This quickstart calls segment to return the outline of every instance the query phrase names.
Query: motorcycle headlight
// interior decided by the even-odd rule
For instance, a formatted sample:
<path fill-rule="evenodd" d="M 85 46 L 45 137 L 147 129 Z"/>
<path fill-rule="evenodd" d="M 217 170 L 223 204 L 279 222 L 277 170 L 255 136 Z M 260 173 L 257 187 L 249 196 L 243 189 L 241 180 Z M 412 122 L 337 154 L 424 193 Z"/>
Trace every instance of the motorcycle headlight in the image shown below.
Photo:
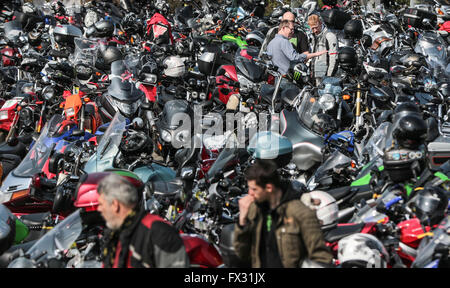
<path fill-rule="evenodd" d="M 48 101 L 52 99 L 55 93 L 54 89 L 50 86 L 46 86 L 48 87 L 44 88 L 42 93 L 45 100 Z"/>
<path fill-rule="evenodd" d="M 117 101 L 119 100 L 112 99 L 113 103 L 125 116 L 129 116 L 134 114 L 137 110 L 140 104 L 141 104 L 141 100 L 137 100 L 137 101 L 129 103 L 125 102 Z"/>
<path fill-rule="evenodd" d="M 202 100 L 206 100 L 206 96 L 207 98 L 206 93 L 202 92 L 200 93 L 199 94 L 199 98 Z"/>
<path fill-rule="evenodd" d="M 186 130 L 182 130 L 184 131 L 181 131 L 175 135 L 175 140 L 179 142 L 179 143 L 183 143 L 186 142 L 190 135 L 190 131 Z"/>
<path fill-rule="evenodd" d="M 157 76 L 155 74 L 145 73 L 144 74 L 144 80 L 143 82 L 151 84 L 155 84 L 157 81 Z"/>
<path fill-rule="evenodd" d="M 192 99 L 197 99 L 198 97 L 198 92 L 194 91 L 191 93 Z"/>
<path fill-rule="evenodd" d="M 69 117 L 71 117 L 75 115 L 75 109 L 73 107 L 69 107 L 71 108 L 66 109 L 66 115 Z"/>
<path fill-rule="evenodd" d="M 6 110 L 4 111 L 0 111 L 0 120 L 4 120 L 8 119 L 8 111 Z"/>
<path fill-rule="evenodd" d="M 160 135 L 162 140 L 166 142 L 171 142 L 172 140 L 172 136 L 170 132 L 166 130 L 162 129 Z"/>
<path fill-rule="evenodd" d="M 333 95 L 329 94 L 323 94 L 319 99 L 319 103 L 325 112 L 326 111 L 330 110 L 334 107 L 335 103 L 335 99 Z"/>

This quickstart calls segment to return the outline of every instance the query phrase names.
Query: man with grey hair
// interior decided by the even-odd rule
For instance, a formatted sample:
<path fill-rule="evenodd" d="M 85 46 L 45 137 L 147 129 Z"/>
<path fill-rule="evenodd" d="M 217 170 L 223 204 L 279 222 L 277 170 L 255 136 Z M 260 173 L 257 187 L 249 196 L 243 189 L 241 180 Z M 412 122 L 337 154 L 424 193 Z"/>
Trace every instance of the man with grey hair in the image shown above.
<path fill-rule="evenodd" d="M 98 202 L 98 210 L 106 222 L 107 230 L 105 234 L 105 245 L 103 251 L 104 258 L 103 263 L 103 268 L 181 268 L 188 267 L 189 261 L 182 239 L 176 230 L 167 222 L 158 216 L 150 214 L 142 208 L 139 202 L 139 195 L 137 189 L 125 178 L 115 173 L 111 173 L 99 182 L 97 189 L 99 195 Z"/>

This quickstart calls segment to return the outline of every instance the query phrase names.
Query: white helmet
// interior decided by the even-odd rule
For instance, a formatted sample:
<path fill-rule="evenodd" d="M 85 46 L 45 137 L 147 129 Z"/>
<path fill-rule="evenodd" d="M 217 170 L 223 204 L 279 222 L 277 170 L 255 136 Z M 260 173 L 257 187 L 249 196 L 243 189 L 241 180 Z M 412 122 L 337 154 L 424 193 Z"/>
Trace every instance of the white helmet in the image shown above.
<path fill-rule="evenodd" d="M 165 75 L 169 77 L 181 77 L 185 72 L 185 65 L 183 60 L 178 56 L 170 56 L 163 60 L 163 67 L 165 67 L 164 72 Z"/>
<path fill-rule="evenodd" d="M 357 268 L 386 268 L 389 259 L 389 255 L 381 241 L 374 236 L 369 234 L 358 233 L 342 238 L 338 243 L 338 259 L 342 267 L 348 268 L 352 267 Z"/>
<path fill-rule="evenodd" d="M 334 226 L 337 224 L 338 214 L 338 206 L 335 199 L 329 194 L 325 192 L 321 191 L 313 191 L 308 193 L 304 193 L 301 198 L 302 202 L 311 209 L 315 211 L 318 219 L 323 229 L 329 228 L 330 226 Z"/>

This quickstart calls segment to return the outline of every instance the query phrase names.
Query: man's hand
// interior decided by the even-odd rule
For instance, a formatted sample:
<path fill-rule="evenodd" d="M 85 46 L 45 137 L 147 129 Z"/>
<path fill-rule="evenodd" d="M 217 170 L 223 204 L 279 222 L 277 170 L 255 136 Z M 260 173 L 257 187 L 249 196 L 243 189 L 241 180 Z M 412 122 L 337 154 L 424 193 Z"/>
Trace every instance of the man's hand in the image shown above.
<path fill-rule="evenodd" d="M 302 53 L 307 55 L 306 61 L 307 60 L 308 60 L 312 58 L 320 56 L 328 52 L 328 50 L 323 50 L 321 51 L 312 53 L 306 52 L 304 52 Z"/>
<path fill-rule="evenodd" d="M 244 226 L 246 223 L 246 219 L 250 205 L 255 201 L 254 197 L 250 195 L 247 195 L 245 196 L 239 200 L 239 208 L 240 212 L 239 217 L 239 224 L 240 226 Z"/>
<path fill-rule="evenodd" d="M 314 53 L 317 55 L 315 56 L 320 56 L 328 52 L 328 50 L 324 50 Z"/>

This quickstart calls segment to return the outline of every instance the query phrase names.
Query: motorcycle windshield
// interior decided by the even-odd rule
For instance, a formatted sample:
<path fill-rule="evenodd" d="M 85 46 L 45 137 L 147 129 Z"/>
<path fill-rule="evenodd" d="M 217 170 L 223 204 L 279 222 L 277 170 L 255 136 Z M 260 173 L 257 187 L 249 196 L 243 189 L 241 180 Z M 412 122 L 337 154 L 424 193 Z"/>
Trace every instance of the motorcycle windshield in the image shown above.
<path fill-rule="evenodd" d="M 59 138 L 65 135 L 65 133 L 70 132 L 74 127 L 69 126 L 61 127 L 62 124 L 65 119 L 62 115 L 54 115 L 45 125 L 38 139 L 26 156 L 19 165 L 12 173 L 16 176 L 21 177 L 31 177 L 41 172 L 49 157 L 52 150 L 60 150 L 67 142 Z"/>
<path fill-rule="evenodd" d="M 139 72 L 141 68 L 140 67 L 140 59 L 139 55 L 133 54 L 129 54 L 125 56 L 124 61 L 124 65 L 129 72 L 134 76 L 132 77 L 138 77 Z"/>
<path fill-rule="evenodd" d="M 315 174 L 315 179 L 318 180 L 323 177 L 326 176 L 329 171 L 334 169 L 334 168 L 338 169 L 350 166 L 351 165 L 351 161 L 352 159 L 341 153 L 341 152 L 337 150 L 331 154 L 327 159 L 317 170 Z"/>
<path fill-rule="evenodd" d="M 419 35 L 417 43 L 414 50 L 416 53 L 420 53 L 426 56 L 427 62 L 431 69 L 445 69 L 447 61 L 447 53 L 446 46 L 441 38 L 441 37 L 430 36 L 430 33 L 424 33 Z"/>
<path fill-rule="evenodd" d="M 122 140 L 123 133 L 126 129 L 126 118 L 119 113 L 116 113 L 114 117 L 98 145 L 96 153 L 90 157 L 83 170 L 87 173 L 101 172 L 113 167 L 113 162 L 115 157 L 119 151 L 119 147 Z"/>
<path fill-rule="evenodd" d="M 232 161 L 238 157 L 238 151 L 236 139 L 232 135 L 227 139 L 225 148 L 221 151 L 218 157 L 207 173 L 207 179 L 212 179 L 216 176 Z"/>
<path fill-rule="evenodd" d="M 6 22 L 4 25 L 4 29 L 5 37 L 9 40 L 14 42 L 23 32 L 21 24 L 18 20 L 12 20 L 14 21 Z"/>
<path fill-rule="evenodd" d="M 297 111 L 299 118 L 299 120 L 303 123 L 306 128 L 313 130 L 313 124 L 316 118 L 317 120 L 317 115 L 324 112 L 323 106 L 319 103 L 318 99 L 313 96 L 310 91 L 305 91 L 302 96 L 302 100 L 301 104 L 297 107 Z"/>
<path fill-rule="evenodd" d="M 122 60 L 118 60 L 111 63 L 111 75 L 116 76 L 122 76 L 123 72 L 124 74 L 126 70 L 125 62 Z"/>
<path fill-rule="evenodd" d="M 362 155 L 366 155 L 365 154 L 369 156 L 369 161 L 371 161 L 379 156 L 383 156 L 384 154 L 384 149 L 386 145 L 386 140 L 388 136 L 388 133 L 389 129 L 392 125 L 392 123 L 388 122 L 384 122 L 380 124 L 380 125 L 375 131 L 365 146 L 362 151 Z M 362 162 L 363 158 L 359 160 Z"/>
<path fill-rule="evenodd" d="M 381 213 L 377 210 L 377 206 L 382 205 L 386 205 L 390 201 L 397 197 L 396 194 L 390 191 L 385 191 L 373 204 L 367 204 L 363 207 L 357 212 L 353 216 L 349 223 L 362 223 L 377 222 L 387 217 L 385 214 Z"/>
<path fill-rule="evenodd" d="M 82 64 L 90 65 L 94 65 L 96 61 L 96 57 L 99 46 L 98 42 L 90 39 L 80 38 L 75 38 L 74 40 L 75 46 L 75 50 L 72 57 L 72 63 L 77 64 L 84 63 Z"/>
<path fill-rule="evenodd" d="M 436 250 L 439 246 L 449 247 L 450 243 L 450 216 L 447 216 L 439 225 L 433 232 L 433 236 L 428 242 L 426 238 L 422 240 L 417 252 L 417 256 L 413 263 L 412 262 L 412 267 L 417 268 L 424 268 L 426 267 L 435 260 L 434 256 L 438 253 Z"/>
<path fill-rule="evenodd" d="M 42 237 L 25 253 L 30 256 L 30 259 L 38 260 L 38 258 L 43 259 L 48 259 L 53 258 L 57 256 L 57 250 L 62 251 L 68 250 L 81 234 L 83 225 L 82 224 L 82 219 L 80 215 L 80 210 L 77 210 L 57 225 L 51 230 Z M 43 258 L 39 258 L 42 256 Z"/>

